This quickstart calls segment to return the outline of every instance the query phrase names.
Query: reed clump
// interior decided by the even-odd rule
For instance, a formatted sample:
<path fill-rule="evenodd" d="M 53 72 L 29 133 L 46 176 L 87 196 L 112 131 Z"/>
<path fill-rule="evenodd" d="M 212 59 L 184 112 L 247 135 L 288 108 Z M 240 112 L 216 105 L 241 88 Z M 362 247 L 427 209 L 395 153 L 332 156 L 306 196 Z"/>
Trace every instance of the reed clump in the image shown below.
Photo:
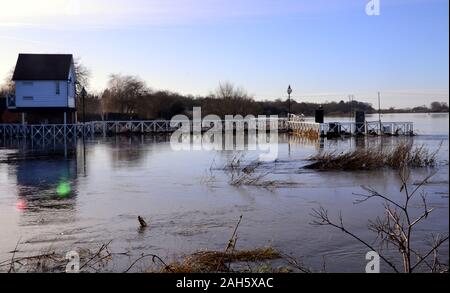
<path fill-rule="evenodd" d="M 315 162 L 306 166 L 307 169 L 324 170 L 372 170 L 387 167 L 395 169 L 400 169 L 406 167 L 412 168 L 433 167 L 437 166 L 437 156 L 439 149 L 433 152 L 423 145 L 414 147 L 411 143 L 405 142 L 401 142 L 390 148 L 373 148 L 357 149 L 346 152 L 341 152 L 333 151 L 320 153 L 308 159 Z"/>
<path fill-rule="evenodd" d="M 278 259 L 282 258 L 281 254 L 273 248 L 269 247 L 270 248 L 261 248 L 257 249 L 228 252 L 208 251 L 198 252 L 187 257 L 180 262 L 175 262 L 162 269 L 162 272 L 167 273 L 201 273 L 224 272 L 230 272 L 230 268 L 229 264 L 243 262 L 254 262 Z"/>

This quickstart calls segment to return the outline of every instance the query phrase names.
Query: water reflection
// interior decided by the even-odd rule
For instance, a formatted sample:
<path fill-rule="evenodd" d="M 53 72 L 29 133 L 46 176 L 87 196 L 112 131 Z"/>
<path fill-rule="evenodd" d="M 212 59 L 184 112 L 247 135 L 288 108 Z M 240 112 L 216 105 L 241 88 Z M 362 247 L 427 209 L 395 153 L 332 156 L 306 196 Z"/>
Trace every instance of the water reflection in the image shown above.
<path fill-rule="evenodd" d="M 146 136 L 142 135 L 122 136 L 118 136 L 106 138 L 106 145 L 112 166 L 117 169 L 142 166 L 146 157 L 151 153 L 153 149 L 146 147 L 150 145 L 154 146 L 163 143 L 170 142 L 170 135 L 163 135 Z M 105 139 L 101 138 L 96 140 L 96 143 L 103 144 Z"/>
<path fill-rule="evenodd" d="M 272 171 L 264 180 L 282 182 L 283 186 L 272 191 L 250 186 L 238 188 L 229 185 L 229 174 L 219 169 L 237 154 L 233 151 L 207 151 L 173 152 L 169 142 L 170 136 L 134 136 L 98 137 L 86 141 L 86 148 L 81 140 L 67 143 L 67 149 L 60 142 L 0 141 L 0 223 L 0 260 L 8 259 L 18 240 L 22 238 L 21 250 L 30 255 L 49 248 L 65 252 L 77 247 L 90 249 L 114 238 L 115 252 L 132 251 L 136 259 L 144 251 L 153 252 L 169 259 L 205 248 L 212 250 L 223 249 L 238 217 L 243 213 L 245 218 L 240 229 L 239 248 L 244 249 L 272 245 L 284 252 L 297 257 L 310 256 L 306 263 L 316 268 L 322 265 L 324 255 L 328 257 L 330 271 L 363 271 L 366 251 L 362 251 L 338 231 L 325 231 L 311 226 L 311 209 L 321 205 L 330 210 L 335 218 L 341 211 L 346 221 L 358 235 L 370 240 L 373 235 L 367 232 L 367 219 L 375 219 L 383 212 L 381 202 L 372 201 L 362 206 L 355 206 L 353 193 L 361 193 L 361 185 L 369 185 L 395 199 L 401 187 L 395 170 L 352 172 L 317 172 L 303 169 L 307 158 L 322 150 L 344 151 L 353 148 L 392 146 L 402 139 L 412 140 L 416 145 L 426 144 L 430 150 L 436 150 L 444 139 L 438 161 L 448 161 L 448 135 L 417 136 L 413 138 L 379 137 L 361 137 L 349 139 L 327 139 L 309 140 L 285 134 L 279 134 L 279 159 L 274 164 L 261 166 L 261 173 Z M 431 206 L 437 210 L 428 220 L 428 224 L 417 237 L 448 231 L 448 162 L 426 187 Z M 137 216 L 143 216 L 148 222 L 151 228 L 139 234 Z M 412 180 L 420 179 L 427 175 L 428 170 L 419 170 L 414 172 Z M 209 178 L 211 168 L 214 176 L 212 185 L 204 185 L 202 179 Z M 250 162 L 256 152 L 245 151 Z"/>
<path fill-rule="evenodd" d="M 323 148 L 324 146 L 325 139 L 323 138 L 318 138 L 314 139 L 310 137 L 301 136 L 299 135 L 294 135 L 284 134 L 280 136 L 280 142 L 283 143 L 289 143 L 289 145 L 304 146 L 311 146 L 318 150 Z"/>
<path fill-rule="evenodd" d="M 77 179 L 79 171 L 78 150 L 80 145 L 75 141 L 58 141 L 17 139 L 3 142 L 3 144 L 10 148 L 15 146 L 16 151 L 8 152 L 0 158 L 0 162 L 8 164 L 8 177 L 11 182 L 15 181 L 16 185 L 17 203 L 15 207 L 25 215 L 30 215 L 34 213 L 40 213 L 45 210 L 73 210 L 76 202 L 77 190 Z"/>
<path fill-rule="evenodd" d="M 218 134 L 206 133 L 202 135 L 191 135 L 189 134 L 180 136 L 179 140 L 184 146 L 178 151 L 183 151 L 187 150 L 196 153 L 203 151 L 218 151 L 218 154 L 227 157 L 233 157 L 233 152 L 253 152 L 257 154 L 262 152 L 266 153 L 279 144 L 286 144 L 292 137 L 287 134 L 276 135 L 276 136 L 268 134 L 263 136 L 254 134 L 246 134 L 241 138 L 235 134 L 231 133 L 225 133 L 218 138 Z M 94 144 L 101 145 L 103 150 L 108 154 L 109 161 L 114 169 L 121 169 L 143 167 L 147 158 L 154 152 L 169 151 L 176 153 L 178 150 L 171 149 L 171 135 L 152 135 L 148 136 L 140 135 L 134 135 L 132 136 L 119 136 L 103 138 L 97 138 L 92 141 Z M 318 142 L 312 141 L 308 144 L 315 144 Z M 269 144 L 274 141 L 273 145 Z M 162 148 L 158 147 L 164 145 Z"/>

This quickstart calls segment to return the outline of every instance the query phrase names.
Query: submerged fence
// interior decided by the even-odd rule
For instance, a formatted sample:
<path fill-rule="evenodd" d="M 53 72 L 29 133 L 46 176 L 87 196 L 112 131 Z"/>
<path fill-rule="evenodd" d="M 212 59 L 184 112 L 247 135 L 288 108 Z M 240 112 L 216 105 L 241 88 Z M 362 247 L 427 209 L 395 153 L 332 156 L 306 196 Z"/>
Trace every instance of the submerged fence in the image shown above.
<path fill-rule="evenodd" d="M 358 135 L 386 135 L 397 136 L 401 135 L 406 136 L 414 136 L 414 123 L 410 122 L 381 122 L 377 121 L 360 123 L 350 122 L 339 122 L 317 123 L 306 122 L 304 121 L 293 120 L 288 122 L 289 126 L 293 132 L 301 135 L 310 136 L 330 137 L 331 136 Z"/>
<path fill-rule="evenodd" d="M 0 124 L 0 136 L 7 137 L 28 137 L 32 138 L 61 137 L 77 137 L 81 136 L 110 135 L 131 133 L 142 134 L 171 133 L 181 128 L 182 123 L 190 123 L 190 128 L 205 131 L 212 129 L 215 123 L 220 122 L 223 129 L 234 130 L 239 129 L 246 130 L 267 129 L 265 130 L 276 129 L 279 131 L 288 131 L 289 128 L 287 119 L 256 119 L 248 121 L 244 120 L 211 121 L 205 120 L 200 122 L 182 121 L 175 123 L 176 126 L 171 126 L 171 122 L 167 120 L 141 121 L 94 121 L 85 123 L 71 124 L 60 124 L 30 125 L 18 124 Z"/>
<path fill-rule="evenodd" d="M 378 121 L 361 123 L 349 122 L 339 122 L 317 123 L 307 122 L 300 118 L 290 117 L 289 119 L 285 118 L 274 119 L 274 118 L 247 120 L 231 120 L 221 121 L 221 130 L 236 130 L 238 129 L 247 131 L 256 129 L 260 130 L 265 128 L 268 132 L 271 129 L 276 129 L 280 132 L 284 132 L 291 131 L 299 135 L 312 138 L 317 137 L 324 137 L 348 135 L 414 135 L 414 124 L 411 122 L 382 122 Z M 77 137 L 101 135 L 111 135 L 131 133 L 142 134 L 172 133 L 180 128 L 183 123 L 187 123 L 186 121 L 173 124 L 167 120 L 156 120 L 152 121 L 95 121 L 91 122 L 65 125 L 61 124 L 30 125 L 18 124 L 0 124 L 0 137 L 28 137 L 32 138 L 65 137 Z M 190 129 L 198 129 L 201 131 L 209 131 L 218 121 L 205 121 L 195 122 L 190 121 Z"/>

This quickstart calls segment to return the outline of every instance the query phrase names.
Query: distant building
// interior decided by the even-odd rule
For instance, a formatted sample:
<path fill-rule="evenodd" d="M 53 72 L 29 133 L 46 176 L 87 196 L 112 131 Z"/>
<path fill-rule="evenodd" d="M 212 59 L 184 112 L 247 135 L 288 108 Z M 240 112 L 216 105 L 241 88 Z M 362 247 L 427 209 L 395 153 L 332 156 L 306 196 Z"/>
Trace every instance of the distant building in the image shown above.
<path fill-rule="evenodd" d="M 66 54 L 19 54 L 13 77 L 16 89 L 15 96 L 8 97 L 7 102 L 8 110 L 12 112 L 22 113 L 22 123 L 35 124 L 51 124 L 76 123 L 76 77 L 73 56 Z"/>

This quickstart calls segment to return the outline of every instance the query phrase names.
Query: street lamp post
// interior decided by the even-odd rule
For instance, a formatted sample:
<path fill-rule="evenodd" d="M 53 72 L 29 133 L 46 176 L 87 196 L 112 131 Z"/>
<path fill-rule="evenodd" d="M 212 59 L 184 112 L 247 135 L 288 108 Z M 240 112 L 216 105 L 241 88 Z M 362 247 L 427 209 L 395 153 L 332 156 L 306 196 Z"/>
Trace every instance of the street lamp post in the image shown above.
<path fill-rule="evenodd" d="M 83 87 L 81 91 L 81 94 L 83 106 L 82 111 L 83 111 L 82 113 L 82 117 L 83 123 L 84 125 L 86 121 L 85 118 L 85 99 L 87 95 L 87 92 L 84 87 Z"/>
<path fill-rule="evenodd" d="M 85 143 L 86 129 L 86 124 L 85 126 L 86 121 L 85 112 L 86 112 L 85 105 L 85 99 L 87 95 L 87 92 L 85 88 L 83 87 L 80 94 L 81 94 L 83 106 L 82 110 L 83 130 L 82 140 L 83 142 L 83 162 L 84 174 L 86 174 L 86 147 Z"/>
<path fill-rule="evenodd" d="M 87 92 L 84 87 L 83 87 L 81 91 L 81 94 L 83 106 L 82 112 L 83 128 L 83 138 L 85 135 L 85 125 L 86 121 L 85 114 L 86 111 L 85 106 L 85 99 L 87 95 Z"/>
<path fill-rule="evenodd" d="M 382 93 L 378 92 L 378 110 L 379 122 L 379 126 L 380 136 L 382 132 L 382 125 L 381 108 L 381 94 Z"/>
<path fill-rule="evenodd" d="M 291 111 L 291 95 L 293 91 L 290 85 L 289 86 L 287 92 L 288 93 L 289 105 L 289 109 L 288 118 L 290 117 Z"/>

